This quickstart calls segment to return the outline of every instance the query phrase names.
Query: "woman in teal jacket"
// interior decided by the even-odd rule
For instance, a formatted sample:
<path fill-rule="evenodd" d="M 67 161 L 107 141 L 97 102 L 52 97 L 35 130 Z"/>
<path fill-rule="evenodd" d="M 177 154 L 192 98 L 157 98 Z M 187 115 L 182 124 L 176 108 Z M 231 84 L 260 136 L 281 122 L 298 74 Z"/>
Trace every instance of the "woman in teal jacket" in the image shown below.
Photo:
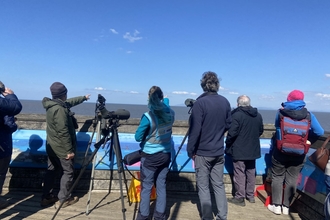
<path fill-rule="evenodd" d="M 148 219 L 150 207 L 150 196 L 152 188 L 155 182 L 157 198 L 153 218 L 156 220 L 161 220 L 166 219 L 165 211 L 166 205 L 166 178 L 171 158 L 171 150 L 173 146 L 172 135 L 172 128 L 174 121 L 174 111 L 169 106 L 169 100 L 166 98 L 164 99 L 162 90 L 157 86 L 152 86 L 149 91 L 149 97 L 148 104 L 149 112 L 143 113 L 139 126 L 136 131 L 135 136 L 136 141 L 140 142 L 140 146 L 142 151 L 141 165 L 140 169 L 141 175 L 141 198 L 139 210 L 137 217 L 137 220 L 144 220 Z"/>

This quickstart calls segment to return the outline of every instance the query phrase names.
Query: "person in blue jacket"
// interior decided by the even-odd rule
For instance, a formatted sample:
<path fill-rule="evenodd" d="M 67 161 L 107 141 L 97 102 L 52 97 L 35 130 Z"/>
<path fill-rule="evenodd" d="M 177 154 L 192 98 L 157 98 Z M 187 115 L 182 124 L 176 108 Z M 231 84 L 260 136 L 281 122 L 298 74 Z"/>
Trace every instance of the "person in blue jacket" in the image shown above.
<path fill-rule="evenodd" d="M 0 82 L 1 95 L 4 97 L 0 97 L 0 194 L 1 196 L 3 186 L 9 166 L 11 159 L 13 145 L 12 144 L 12 133 L 16 131 L 17 127 L 14 116 L 20 113 L 22 106 L 16 95 L 14 93 L 10 88 L 7 88 Z M 0 197 L 0 209 L 5 208 L 8 204 L 7 200 Z"/>
<path fill-rule="evenodd" d="M 168 98 L 164 98 L 161 88 L 157 86 L 152 86 L 149 91 L 148 98 L 148 105 L 149 111 L 143 114 L 135 134 L 136 141 L 140 142 L 142 153 L 140 169 L 141 187 L 141 199 L 138 214 L 136 220 L 145 220 L 149 219 L 150 205 L 150 196 L 152 188 L 155 182 L 157 196 L 155 210 L 154 208 L 153 219 L 158 220 L 166 220 L 166 215 L 165 211 L 166 205 L 166 179 L 171 158 L 171 152 L 173 147 L 172 132 L 172 128 L 174 121 L 175 113 L 170 107 Z"/>
<path fill-rule="evenodd" d="M 289 207 L 295 195 L 298 176 L 303 166 L 305 159 L 305 154 L 294 156 L 282 153 L 276 146 L 272 146 L 272 163 L 271 167 L 272 175 L 272 204 L 268 204 L 268 209 L 275 214 L 280 215 L 280 214 L 289 215 Z M 308 137 L 308 142 L 310 145 L 310 139 L 324 135 L 324 130 L 313 113 L 306 111 L 304 99 L 304 93 L 299 90 L 294 90 L 287 96 L 287 102 L 282 103 L 282 108 L 278 111 L 275 119 L 276 135 L 276 140 L 281 140 L 280 112 L 291 118 L 291 119 L 300 120 L 304 119 L 310 117 L 310 131 Z M 283 191 L 283 185 L 285 182 L 285 187 Z"/>
<path fill-rule="evenodd" d="M 203 74 L 200 84 L 204 93 L 197 98 L 193 105 L 190 120 L 187 149 L 188 157 L 193 159 L 195 164 L 196 179 L 201 210 L 202 214 L 201 219 L 206 220 L 214 220 L 210 190 L 210 182 L 212 185 L 216 202 L 217 209 L 216 218 L 218 220 L 226 220 L 227 218 L 228 206 L 223 179 L 224 167 L 224 142 L 225 132 L 227 132 L 231 125 L 232 121 L 230 102 L 225 98 L 217 93 L 219 89 L 220 85 L 218 77 L 216 73 L 210 71 Z"/>

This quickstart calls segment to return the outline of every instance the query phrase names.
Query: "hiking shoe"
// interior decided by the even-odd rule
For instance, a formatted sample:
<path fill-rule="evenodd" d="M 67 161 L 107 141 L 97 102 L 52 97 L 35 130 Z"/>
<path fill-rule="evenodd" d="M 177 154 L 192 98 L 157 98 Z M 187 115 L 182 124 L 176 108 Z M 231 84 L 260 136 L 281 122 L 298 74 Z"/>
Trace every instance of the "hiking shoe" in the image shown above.
<path fill-rule="evenodd" d="M 281 206 L 270 205 L 270 203 L 267 207 L 269 211 L 273 212 L 274 214 L 279 215 L 282 213 L 281 210 Z"/>
<path fill-rule="evenodd" d="M 79 197 L 75 196 L 73 197 L 71 197 L 65 201 L 64 202 L 62 206 L 61 207 L 61 208 L 65 208 L 66 207 L 74 204 L 79 201 Z M 55 209 L 59 208 L 61 204 L 60 200 L 59 202 L 58 200 L 55 204 Z"/>
<path fill-rule="evenodd" d="M 289 208 L 284 206 L 282 206 L 282 212 L 284 215 L 288 215 L 289 213 Z"/>
<path fill-rule="evenodd" d="M 229 198 L 228 201 L 230 203 L 241 206 L 245 206 L 245 202 L 244 198 L 236 199 L 238 198 L 232 197 L 234 198 Z"/>
<path fill-rule="evenodd" d="M 250 198 L 247 198 L 247 200 L 251 203 L 255 203 L 256 202 L 254 197 Z"/>
<path fill-rule="evenodd" d="M 7 200 L 0 198 L 0 210 L 6 208 L 8 205 L 9 207 L 9 204 Z"/>
<path fill-rule="evenodd" d="M 50 205 L 52 205 L 56 202 L 58 201 L 58 197 L 52 194 L 49 195 L 45 198 L 42 199 L 40 203 L 41 207 L 46 207 Z"/>

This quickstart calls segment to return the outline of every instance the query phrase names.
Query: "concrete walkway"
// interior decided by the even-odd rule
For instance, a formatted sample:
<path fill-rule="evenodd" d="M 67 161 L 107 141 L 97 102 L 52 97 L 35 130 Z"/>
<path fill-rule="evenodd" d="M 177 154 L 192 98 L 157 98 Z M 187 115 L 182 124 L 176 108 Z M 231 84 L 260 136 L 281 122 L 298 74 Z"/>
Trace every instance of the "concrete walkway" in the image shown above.
<path fill-rule="evenodd" d="M 92 191 L 90 199 L 90 205 L 87 209 L 88 193 L 74 193 L 80 197 L 79 202 L 71 206 L 60 209 L 55 218 L 60 220 L 65 219 L 101 219 L 120 220 L 125 219 L 130 220 L 134 220 L 136 216 L 138 207 L 138 203 L 129 204 L 126 195 L 124 195 L 124 200 L 121 199 L 120 192 L 116 192 Z M 52 219 L 56 211 L 54 206 L 43 208 L 40 207 L 41 192 L 9 191 L 11 192 L 3 192 L 4 197 L 7 198 L 10 204 L 7 208 L 0 210 L 0 219 L 5 220 L 19 220 L 24 219 L 45 220 Z M 256 197 L 256 203 L 252 204 L 247 202 L 245 208 L 228 203 L 228 220 L 244 219 L 247 220 L 270 220 L 274 219 L 281 220 L 297 220 L 302 219 L 298 213 L 292 212 L 288 215 L 276 215 L 268 211 L 262 202 Z M 167 205 L 168 220 L 199 220 L 198 203 L 198 198 L 197 194 L 172 194 L 168 194 Z M 123 200 L 126 211 L 122 211 L 122 202 Z M 87 210 L 89 211 L 87 216 Z"/>

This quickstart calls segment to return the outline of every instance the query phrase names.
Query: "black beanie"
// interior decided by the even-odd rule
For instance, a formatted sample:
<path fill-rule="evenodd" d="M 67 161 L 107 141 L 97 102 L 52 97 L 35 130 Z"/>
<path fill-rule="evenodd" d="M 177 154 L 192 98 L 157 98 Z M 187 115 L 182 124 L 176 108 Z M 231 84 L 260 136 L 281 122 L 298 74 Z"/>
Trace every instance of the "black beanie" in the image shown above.
<path fill-rule="evenodd" d="M 67 94 L 67 89 L 64 84 L 63 84 L 59 82 L 54 82 L 50 87 L 50 89 L 52 96 L 55 100 L 55 98 L 60 98 L 64 95 Z"/>

